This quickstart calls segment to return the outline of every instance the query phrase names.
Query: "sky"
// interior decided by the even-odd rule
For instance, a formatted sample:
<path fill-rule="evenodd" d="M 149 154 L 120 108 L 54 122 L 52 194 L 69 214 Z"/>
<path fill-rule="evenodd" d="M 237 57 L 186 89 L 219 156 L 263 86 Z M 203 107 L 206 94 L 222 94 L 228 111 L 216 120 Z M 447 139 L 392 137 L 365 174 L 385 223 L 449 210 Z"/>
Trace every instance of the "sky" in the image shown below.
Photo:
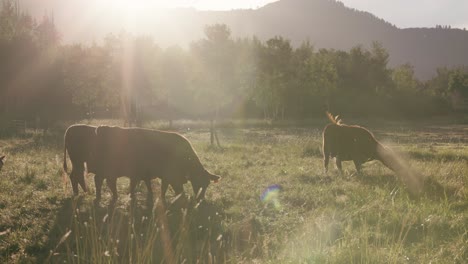
<path fill-rule="evenodd" d="M 242 9 L 255 9 L 265 5 L 266 4 L 277 0 L 169 0 L 167 1 L 160 1 L 162 2 L 166 2 L 167 5 L 172 6 L 181 6 L 194 7 L 200 10 L 219 10 Z"/>
<path fill-rule="evenodd" d="M 401 28 L 414 27 L 435 27 L 435 25 L 449 25 L 458 28 L 468 28 L 468 1 L 464 0 L 341 0 L 345 5 L 356 9 L 369 12 Z"/>
<path fill-rule="evenodd" d="M 468 0 L 341 0 L 346 6 L 360 10 L 369 12 L 395 25 L 400 28 L 417 27 L 435 27 L 435 25 L 448 25 L 458 28 L 468 28 Z M 161 1 L 170 6 L 190 6 L 202 10 L 223 10 L 252 8 L 254 9 L 277 0 L 179 0 Z"/>

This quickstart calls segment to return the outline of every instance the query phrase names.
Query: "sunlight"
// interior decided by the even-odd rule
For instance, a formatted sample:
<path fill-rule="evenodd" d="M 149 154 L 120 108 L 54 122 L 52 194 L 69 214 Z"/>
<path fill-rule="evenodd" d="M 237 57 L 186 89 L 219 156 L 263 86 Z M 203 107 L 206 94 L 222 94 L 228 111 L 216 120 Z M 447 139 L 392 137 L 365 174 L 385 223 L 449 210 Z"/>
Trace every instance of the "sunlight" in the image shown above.
<path fill-rule="evenodd" d="M 272 2 L 274 2 L 277 0 L 242 0 L 230 1 L 208 0 L 200 0 L 196 1 L 179 1 L 179 6 L 182 5 L 191 6 L 199 10 L 223 10 L 244 9 L 255 9 L 265 5 Z"/>
<path fill-rule="evenodd" d="M 186 7 L 191 6 L 190 1 L 178 1 L 156 0 L 100 0 L 95 2 L 95 6 L 106 7 L 111 7 L 111 9 L 120 13 L 132 16 L 138 16 L 144 14 L 152 14 L 157 11 L 161 9 L 167 8 L 182 7 Z"/>
<path fill-rule="evenodd" d="M 131 28 L 136 27 L 137 21 L 140 18 L 151 16 L 158 16 L 161 9 L 164 5 L 162 4 L 166 1 L 132 0 L 102 0 L 96 2 L 96 7 L 102 13 L 111 11 L 108 15 L 120 17 L 123 21 L 125 26 Z"/>
<path fill-rule="evenodd" d="M 123 10 L 126 10 L 130 12 L 135 12 L 140 10 L 150 4 L 158 1 L 144 1 L 120 0 L 115 0 L 113 1 L 112 1 L 115 6 Z"/>
<path fill-rule="evenodd" d="M 97 6 L 104 3 L 108 6 L 113 6 L 114 9 L 117 9 L 124 13 L 132 15 L 137 15 L 145 13 L 149 10 L 155 11 L 153 10 L 164 8 L 175 8 L 177 7 L 194 8 L 198 10 L 220 10 L 243 9 L 254 9 L 275 1 L 276 0 L 254 0 L 230 1 L 208 0 L 132 0 L 100 0 L 95 2 Z"/>
<path fill-rule="evenodd" d="M 112 23 L 122 25 L 124 30 L 136 34 L 146 32 L 153 31 L 155 26 L 166 28 L 174 23 L 179 18 L 173 17 L 172 13 L 167 11 L 169 8 L 184 7 L 193 7 L 192 2 L 194 1 L 178 1 L 156 0 L 98 0 L 94 2 L 90 8 L 91 12 L 95 14 L 95 19 L 103 20 L 105 24 Z"/>
<path fill-rule="evenodd" d="M 134 34 L 146 34 L 157 31 L 169 35 L 174 36 L 179 39 L 183 39 L 188 33 L 181 29 L 188 29 L 185 25 L 179 28 L 179 24 L 185 21 L 185 17 L 175 17 L 181 13 L 172 12 L 168 9 L 177 8 L 192 8 L 198 10 L 223 10 L 257 8 L 274 0 L 259 0 L 249 1 L 245 0 L 233 1 L 190 0 L 96 0 L 87 2 L 83 6 L 75 3 L 64 3 L 63 5 L 69 8 L 82 8 L 83 12 L 78 16 L 73 15 L 66 18 L 69 24 L 73 25 L 69 34 L 74 36 L 74 39 L 78 39 L 82 36 L 89 38 L 90 32 L 99 31 L 111 31 L 110 28 L 116 28 Z M 95 27 L 94 31 L 89 29 Z"/>
<path fill-rule="evenodd" d="M 143 15 L 143 11 L 145 10 L 143 6 L 144 3 L 140 1 L 121 0 L 117 0 L 116 2 L 115 0 L 114 6 L 121 15 L 124 22 L 124 25 L 128 27 L 135 27 L 137 17 Z"/>

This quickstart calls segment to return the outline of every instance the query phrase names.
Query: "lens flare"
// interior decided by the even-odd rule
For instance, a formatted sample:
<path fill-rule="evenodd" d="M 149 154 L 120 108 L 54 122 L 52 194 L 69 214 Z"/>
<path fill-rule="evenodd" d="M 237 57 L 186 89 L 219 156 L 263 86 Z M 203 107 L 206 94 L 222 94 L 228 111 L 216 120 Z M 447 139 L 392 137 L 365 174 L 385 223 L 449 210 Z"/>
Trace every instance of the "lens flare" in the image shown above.
<path fill-rule="evenodd" d="M 379 145 L 377 149 L 378 154 L 382 163 L 395 172 L 397 176 L 407 187 L 410 193 L 415 196 L 418 196 L 422 193 L 424 185 L 424 177 L 420 174 L 411 168 L 407 162 L 406 162 L 404 157 L 399 157 L 399 155 L 387 148 L 383 146 Z"/>
<path fill-rule="evenodd" d="M 272 185 L 265 189 L 261 196 L 261 200 L 266 204 L 271 204 L 274 208 L 278 210 L 282 210 L 282 206 L 280 202 L 279 195 L 280 195 L 281 187 L 280 185 L 274 184 L 276 185 Z"/>

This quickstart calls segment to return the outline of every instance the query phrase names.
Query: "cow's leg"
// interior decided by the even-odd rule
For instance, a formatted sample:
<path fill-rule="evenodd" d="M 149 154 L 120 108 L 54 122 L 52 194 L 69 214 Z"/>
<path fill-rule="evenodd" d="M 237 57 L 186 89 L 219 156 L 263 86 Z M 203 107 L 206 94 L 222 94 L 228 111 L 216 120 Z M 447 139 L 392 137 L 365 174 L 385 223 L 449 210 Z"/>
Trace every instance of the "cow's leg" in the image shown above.
<path fill-rule="evenodd" d="M 96 174 L 94 178 L 95 182 L 96 193 L 96 197 L 95 202 L 98 203 L 100 202 L 101 198 L 101 194 L 102 186 L 104 178 L 100 174 Z"/>
<path fill-rule="evenodd" d="M 84 192 L 88 192 L 85 180 L 85 174 L 86 176 L 84 161 L 80 162 L 80 163 L 78 167 L 79 168 L 78 172 L 76 176 L 77 176 L 78 184 L 80 185 Z"/>
<path fill-rule="evenodd" d="M 329 143 L 325 141 L 325 135 L 323 135 L 323 143 L 322 147 L 323 153 L 323 159 L 324 169 L 325 175 L 328 171 L 328 168 L 329 160 L 331 153 L 329 144 L 326 143 Z"/>
<path fill-rule="evenodd" d="M 336 163 L 336 165 L 340 173 L 344 172 L 342 170 L 342 162 L 340 157 L 338 156 L 337 156 L 335 161 Z"/>
<path fill-rule="evenodd" d="M 146 185 L 147 191 L 147 203 L 149 204 L 153 204 L 153 195 L 151 183 L 151 179 L 149 178 L 145 178 L 144 181 Z"/>
<path fill-rule="evenodd" d="M 173 204 L 177 204 L 177 206 L 187 207 L 188 204 L 186 203 L 188 202 L 183 192 L 183 185 L 181 184 L 171 184 L 176 196 L 173 201 Z M 197 203 L 198 202 L 201 200 L 197 199 Z"/>
<path fill-rule="evenodd" d="M 131 178 L 130 181 L 130 191 L 129 189 L 130 194 L 130 198 L 133 200 L 135 200 L 136 196 L 135 198 L 135 192 L 136 186 L 138 182 L 139 181 L 133 178 Z"/>
<path fill-rule="evenodd" d="M 359 174 L 361 173 L 362 163 L 358 162 L 360 161 L 354 160 L 353 161 L 355 166 L 358 174 Z"/>
<path fill-rule="evenodd" d="M 203 199 L 204 199 L 207 187 L 202 187 L 199 192 L 200 193 L 196 194 L 196 200 L 199 201 Z"/>
<path fill-rule="evenodd" d="M 79 184 L 82 188 L 85 193 L 88 191 L 85 180 L 85 174 L 86 174 L 84 170 L 83 171 L 79 173 L 79 178 L 78 182 Z"/>
<path fill-rule="evenodd" d="M 107 177 L 106 181 L 108 186 L 112 193 L 112 197 L 111 204 L 115 204 L 117 200 L 118 196 L 116 183 L 117 179 L 114 177 Z"/>
<path fill-rule="evenodd" d="M 79 193 L 77 177 L 77 170 L 74 165 L 73 167 L 70 176 L 70 178 L 72 186 L 73 191 L 73 195 L 77 196 Z"/>
<path fill-rule="evenodd" d="M 328 172 L 329 156 L 328 154 L 324 154 L 324 172 L 326 173 Z"/>
<path fill-rule="evenodd" d="M 167 180 L 163 179 L 161 181 L 161 200 L 164 205 L 166 204 L 165 195 L 167 191 L 168 185 L 168 184 Z"/>
<path fill-rule="evenodd" d="M 70 174 L 70 178 L 72 185 L 73 193 L 74 195 L 78 195 L 79 193 L 78 184 L 82 184 L 82 180 L 83 182 L 84 180 L 84 163 L 82 162 L 72 162 L 72 170 Z M 82 186 L 82 187 L 84 191 L 86 187 L 83 188 L 83 184 Z"/>
<path fill-rule="evenodd" d="M 176 199 L 179 199 L 183 191 L 183 185 L 181 184 L 177 185 L 171 184 L 171 186 L 173 189 L 175 193 L 176 197 L 179 197 Z"/>

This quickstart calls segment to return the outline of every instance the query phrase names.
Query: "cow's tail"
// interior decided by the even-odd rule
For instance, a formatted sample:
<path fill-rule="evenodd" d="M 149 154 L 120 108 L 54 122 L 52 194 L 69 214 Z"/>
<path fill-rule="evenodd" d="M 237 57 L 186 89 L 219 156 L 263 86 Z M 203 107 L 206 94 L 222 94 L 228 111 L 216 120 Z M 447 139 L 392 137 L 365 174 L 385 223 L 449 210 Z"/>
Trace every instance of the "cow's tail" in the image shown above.
<path fill-rule="evenodd" d="M 339 115 L 335 116 L 334 116 L 329 112 L 327 110 L 326 114 L 328 118 L 333 124 L 340 125 L 341 123 L 341 119 L 339 119 Z"/>
<path fill-rule="evenodd" d="M 68 173 L 67 162 L 67 147 L 65 139 L 64 142 L 64 149 L 63 164 L 63 169 L 65 173 Z"/>
<path fill-rule="evenodd" d="M 328 155 L 329 157 L 330 153 L 330 148 L 329 144 L 330 144 L 329 140 L 326 138 L 328 138 L 327 134 L 327 130 L 326 129 L 323 131 L 322 140 L 322 153 L 324 157 Z"/>
<path fill-rule="evenodd" d="M 330 128 L 330 125 L 327 125 L 324 130 L 322 136 L 323 141 L 322 142 L 322 148 L 323 160 L 324 170 L 325 174 L 326 174 L 328 170 L 328 166 L 331 152 L 330 147 L 331 142 L 330 141 L 328 138 L 329 137 L 328 133 L 329 133 L 328 129 Z"/>

